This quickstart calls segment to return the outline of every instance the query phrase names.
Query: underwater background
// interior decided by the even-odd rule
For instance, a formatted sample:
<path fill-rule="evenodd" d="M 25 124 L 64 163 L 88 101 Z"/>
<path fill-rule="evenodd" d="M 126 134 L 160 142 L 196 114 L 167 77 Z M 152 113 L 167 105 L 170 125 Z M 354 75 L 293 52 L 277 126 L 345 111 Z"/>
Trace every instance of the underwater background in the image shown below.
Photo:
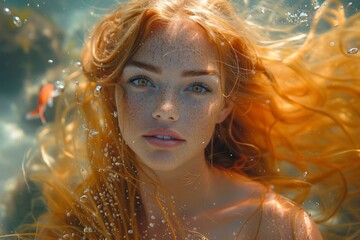
<path fill-rule="evenodd" d="M 28 150 L 36 141 L 36 133 L 43 124 L 40 119 L 27 119 L 25 115 L 38 107 L 38 94 L 42 86 L 47 83 L 53 83 L 57 89 L 61 90 L 63 80 L 70 74 L 72 70 L 80 67 L 79 58 L 82 46 L 85 38 L 99 18 L 111 10 L 120 1 L 80 0 L 0 0 L 0 202 L 3 195 L 16 186 L 15 181 L 18 177 L 22 177 L 22 164 Z M 288 12 L 289 21 L 297 23 L 303 23 L 305 28 L 311 26 L 311 17 L 314 12 L 323 1 L 310 0 L 304 1 L 291 0 L 284 3 L 291 5 L 296 4 L 292 12 Z M 348 16 L 360 10 L 360 0 L 343 0 Z M 44 115 L 48 123 L 54 119 L 54 108 L 47 107 Z M 0 222 L 4 215 L 4 206 L 0 205 Z M 260 0 L 243 0 L 257 6 Z"/>

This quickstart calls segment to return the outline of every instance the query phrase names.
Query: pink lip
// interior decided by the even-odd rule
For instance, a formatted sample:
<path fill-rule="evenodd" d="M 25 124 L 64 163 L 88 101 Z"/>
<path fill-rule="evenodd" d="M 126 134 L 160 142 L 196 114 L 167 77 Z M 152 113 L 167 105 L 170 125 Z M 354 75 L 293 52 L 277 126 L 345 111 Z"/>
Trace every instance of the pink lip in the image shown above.
<path fill-rule="evenodd" d="M 176 147 L 183 144 L 185 141 L 181 136 L 181 135 L 174 131 L 170 130 L 153 130 L 155 131 L 151 131 L 144 135 L 143 136 L 145 139 L 149 144 L 159 148 L 171 148 Z M 165 136 L 169 136 L 173 139 L 163 139 L 155 137 L 157 135 Z"/>

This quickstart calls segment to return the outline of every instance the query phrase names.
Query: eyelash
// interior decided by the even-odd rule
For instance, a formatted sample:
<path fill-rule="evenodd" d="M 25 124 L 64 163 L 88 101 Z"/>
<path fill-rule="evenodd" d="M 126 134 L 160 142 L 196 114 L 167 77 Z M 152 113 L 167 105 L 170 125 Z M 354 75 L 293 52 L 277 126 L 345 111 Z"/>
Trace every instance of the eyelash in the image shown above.
<path fill-rule="evenodd" d="M 129 82 L 137 87 L 155 87 L 151 80 L 146 76 L 142 75 L 137 75 L 139 76 L 135 76 L 131 78 L 130 78 Z M 189 90 L 191 91 L 198 94 L 205 94 L 209 92 L 211 92 L 211 90 L 208 86 L 201 82 L 195 82 L 190 86 L 185 89 L 187 90 L 191 88 L 199 86 L 203 88 L 202 89 L 199 93 L 199 91 L 195 91 Z M 141 85 L 138 83 L 135 82 L 140 80 L 143 79 L 147 81 L 146 85 Z M 149 82 L 152 85 L 148 86 Z"/>
<path fill-rule="evenodd" d="M 148 87 L 148 83 L 152 84 L 151 85 L 150 87 L 154 87 L 154 85 L 151 80 L 148 77 L 141 75 L 137 76 L 135 76 L 131 78 L 130 78 L 129 82 L 134 85 L 138 87 Z M 143 79 L 147 81 L 147 84 L 145 85 L 140 85 L 139 83 L 135 83 L 135 82 L 140 80 Z"/>
<path fill-rule="evenodd" d="M 205 94 L 212 91 L 211 90 L 211 89 L 203 83 L 201 82 L 196 82 L 194 83 L 189 87 L 186 89 L 192 88 L 198 86 L 202 87 L 203 91 L 204 90 L 206 91 L 196 92 L 198 91 L 193 91 L 194 93 Z"/>

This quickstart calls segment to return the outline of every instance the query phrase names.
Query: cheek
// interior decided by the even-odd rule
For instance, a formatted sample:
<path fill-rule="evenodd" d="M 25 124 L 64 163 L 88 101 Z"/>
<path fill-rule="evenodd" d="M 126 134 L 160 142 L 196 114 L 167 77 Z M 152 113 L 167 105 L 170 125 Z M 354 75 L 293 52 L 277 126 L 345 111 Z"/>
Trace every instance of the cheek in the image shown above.
<path fill-rule="evenodd" d="M 216 122 L 219 109 L 219 105 L 217 101 L 213 101 L 215 102 L 195 103 L 191 104 L 192 107 L 187 107 L 184 112 L 183 116 L 186 122 L 186 124 L 191 130 L 191 134 L 196 134 L 200 141 L 207 141 L 208 138 L 212 136 Z"/>
<path fill-rule="evenodd" d="M 127 129 L 130 130 L 134 128 L 134 126 L 139 126 L 140 122 L 145 120 L 145 117 L 149 108 L 148 107 L 149 101 L 146 96 L 140 94 L 138 95 L 129 95 L 125 94 L 121 100 L 117 101 L 117 108 L 119 115 L 119 122 L 121 131 L 124 133 Z"/>

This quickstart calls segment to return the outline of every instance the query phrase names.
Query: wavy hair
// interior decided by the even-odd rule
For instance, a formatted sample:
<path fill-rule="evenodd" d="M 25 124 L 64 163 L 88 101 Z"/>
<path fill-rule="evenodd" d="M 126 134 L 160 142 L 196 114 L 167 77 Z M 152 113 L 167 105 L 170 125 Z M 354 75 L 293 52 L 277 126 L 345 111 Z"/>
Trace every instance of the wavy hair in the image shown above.
<path fill-rule="evenodd" d="M 44 129 L 41 134 L 40 150 L 42 159 L 46 164 L 29 161 L 31 181 L 41 182 L 48 211 L 37 222 L 37 236 L 42 239 L 62 237 L 97 239 L 139 239 L 143 236 L 138 227 L 139 221 L 138 216 L 144 214 L 139 189 L 138 172 L 145 167 L 135 159 L 135 154 L 128 148 L 121 135 L 118 124 L 118 114 L 115 103 L 115 86 L 124 66 L 158 24 L 167 25 L 178 19 L 185 19 L 196 23 L 205 30 L 208 38 L 216 47 L 218 54 L 223 96 L 234 104 L 232 112 L 224 122 L 216 126 L 212 141 L 205 150 L 209 164 L 220 169 L 244 175 L 267 186 L 273 190 L 286 196 L 308 211 L 320 225 L 323 236 L 327 239 L 340 239 L 346 234 L 350 240 L 359 237 L 360 221 L 359 201 L 360 171 L 360 57 L 357 51 L 360 41 L 360 14 L 346 18 L 343 5 L 335 0 L 329 0 L 317 7 L 309 28 L 289 20 L 290 13 L 280 7 L 269 6 L 269 1 L 260 1 L 254 8 L 246 2 L 236 5 L 224 0 L 136 0 L 121 4 L 98 24 L 86 42 L 82 56 L 82 73 L 69 77 L 65 93 L 60 97 L 55 124 Z M 177 217 L 170 214 L 176 211 L 170 200 L 158 198 L 158 202 L 174 239 L 187 234 Z M 160 191 L 155 178 L 152 184 L 155 192 Z M 258 17 L 260 12 L 264 13 L 263 18 Z M 267 23 L 277 21 L 272 26 Z"/>

